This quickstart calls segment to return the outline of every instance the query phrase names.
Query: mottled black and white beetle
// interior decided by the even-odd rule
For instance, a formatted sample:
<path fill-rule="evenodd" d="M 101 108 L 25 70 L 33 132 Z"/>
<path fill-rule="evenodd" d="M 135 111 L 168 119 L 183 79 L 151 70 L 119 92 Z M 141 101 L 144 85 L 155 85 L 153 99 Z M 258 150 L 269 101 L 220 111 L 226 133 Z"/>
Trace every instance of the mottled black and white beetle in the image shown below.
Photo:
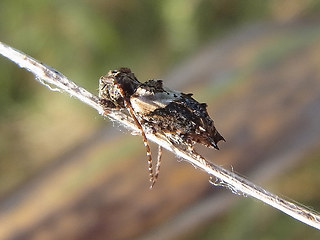
<path fill-rule="evenodd" d="M 134 120 L 141 133 L 147 153 L 150 179 L 152 188 L 156 181 L 159 173 L 162 150 L 159 145 L 158 157 L 155 172 L 153 171 L 151 151 L 144 131 L 147 129 L 155 133 L 163 133 L 172 144 L 186 147 L 188 149 L 193 149 L 194 143 L 200 143 L 208 147 L 212 147 L 219 149 L 217 143 L 224 139 L 215 128 L 214 123 L 208 114 L 205 103 L 200 103 L 193 99 L 191 94 L 186 94 L 164 88 L 161 80 L 150 80 L 143 83 L 139 82 L 129 68 L 121 68 L 118 70 L 109 71 L 107 75 L 100 78 L 99 83 L 99 101 L 106 111 L 111 108 L 126 109 Z"/>

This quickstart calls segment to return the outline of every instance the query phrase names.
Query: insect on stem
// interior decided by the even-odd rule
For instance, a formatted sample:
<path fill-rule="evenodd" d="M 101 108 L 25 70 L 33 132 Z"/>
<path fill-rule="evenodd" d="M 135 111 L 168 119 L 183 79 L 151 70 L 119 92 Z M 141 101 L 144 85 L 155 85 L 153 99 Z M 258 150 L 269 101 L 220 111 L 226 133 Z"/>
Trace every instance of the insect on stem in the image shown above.
<path fill-rule="evenodd" d="M 144 131 L 145 128 L 154 133 L 160 133 L 167 138 L 168 141 L 174 145 L 184 146 L 191 151 L 196 143 L 201 143 L 208 147 L 219 149 L 217 143 L 224 139 L 215 128 L 213 121 L 207 113 L 207 104 L 198 102 L 192 98 L 192 94 L 186 94 L 176 91 L 163 88 L 162 80 L 150 80 L 144 83 L 139 82 L 129 68 L 121 68 L 118 70 L 109 71 L 107 75 L 100 78 L 99 87 L 99 102 L 105 109 L 109 108 L 126 109 L 130 114 L 141 133 L 146 150 L 148 161 L 149 174 L 151 183 L 150 189 L 154 186 L 159 175 L 162 152 L 162 148 L 159 146 L 157 162 L 154 170 L 153 168 L 152 157 L 150 147 Z"/>

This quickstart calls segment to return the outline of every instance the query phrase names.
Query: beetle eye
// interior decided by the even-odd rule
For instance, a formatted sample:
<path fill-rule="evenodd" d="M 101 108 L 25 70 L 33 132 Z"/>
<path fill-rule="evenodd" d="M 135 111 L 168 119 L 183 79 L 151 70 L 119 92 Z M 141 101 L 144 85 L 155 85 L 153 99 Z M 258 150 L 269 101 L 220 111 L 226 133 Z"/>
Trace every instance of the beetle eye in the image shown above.
<path fill-rule="evenodd" d="M 101 90 L 105 90 L 104 89 L 107 85 L 108 84 L 104 84 L 101 89 Z"/>

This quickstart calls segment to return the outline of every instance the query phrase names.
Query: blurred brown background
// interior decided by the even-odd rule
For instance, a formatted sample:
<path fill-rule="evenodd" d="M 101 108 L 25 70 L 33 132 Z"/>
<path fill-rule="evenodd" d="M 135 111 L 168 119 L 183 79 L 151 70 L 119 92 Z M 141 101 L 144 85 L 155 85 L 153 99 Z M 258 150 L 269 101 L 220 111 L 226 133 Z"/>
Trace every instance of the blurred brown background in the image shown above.
<path fill-rule="evenodd" d="M 110 69 L 126 66 L 131 68 L 140 80 L 163 79 L 167 87 L 193 93 L 197 100 L 208 103 L 208 110 L 227 142 L 220 145 L 221 150 L 217 151 L 199 146 L 199 152 L 210 160 L 247 177 L 254 182 L 277 194 L 297 201 L 320 212 L 320 1 L 283 1 L 227 0 L 163 1 L 109 0 L 79 1 L 1 0 L 0 5 L 0 40 L 55 68 L 93 93 L 97 93 L 98 79 Z M 34 81 L 33 76 L 1 56 L 0 61 L 0 239 L 240 239 L 319 239 L 319 232 L 258 201 L 233 194 L 229 190 L 211 185 L 208 176 L 165 151 L 159 181 L 151 192 L 149 186 L 145 150 L 141 138 L 134 136 L 117 124 L 103 118 L 90 108 L 65 94 L 53 92 Z M 155 154 L 157 148 L 152 145 Z"/>

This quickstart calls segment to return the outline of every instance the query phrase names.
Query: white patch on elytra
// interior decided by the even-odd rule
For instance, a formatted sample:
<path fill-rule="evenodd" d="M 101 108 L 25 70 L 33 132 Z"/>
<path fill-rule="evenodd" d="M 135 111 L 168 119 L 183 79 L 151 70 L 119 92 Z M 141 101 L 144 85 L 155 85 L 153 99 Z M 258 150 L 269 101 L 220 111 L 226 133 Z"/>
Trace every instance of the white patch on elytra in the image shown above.
<path fill-rule="evenodd" d="M 146 114 L 151 112 L 159 108 L 164 108 L 169 104 L 175 100 L 179 99 L 181 97 L 181 93 L 176 91 L 171 91 L 155 92 L 149 91 L 141 87 L 139 87 L 136 91 L 134 95 L 131 96 L 130 101 L 132 106 L 135 111 L 140 113 L 141 114 Z"/>

